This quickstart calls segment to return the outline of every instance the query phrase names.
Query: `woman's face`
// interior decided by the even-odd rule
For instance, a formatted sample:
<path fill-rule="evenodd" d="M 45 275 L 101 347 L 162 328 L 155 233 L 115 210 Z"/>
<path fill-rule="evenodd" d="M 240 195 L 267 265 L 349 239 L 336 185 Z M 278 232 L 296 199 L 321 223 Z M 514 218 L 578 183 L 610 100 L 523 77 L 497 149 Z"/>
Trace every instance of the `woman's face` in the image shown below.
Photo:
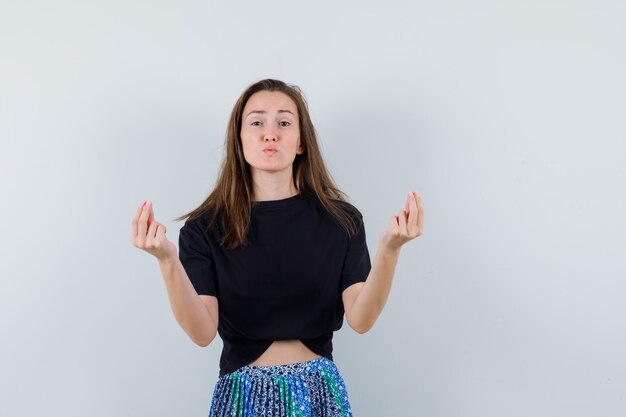
<path fill-rule="evenodd" d="M 274 172 L 292 169 L 292 164 L 297 154 L 301 154 L 303 150 L 300 141 L 300 132 L 296 105 L 289 96 L 281 92 L 260 91 L 253 94 L 248 100 L 243 110 L 242 119 L 242 126 L 240 134 L 245 158 L 252 170 L 261 170 Z M 273 151 L 265 150 L 272 147 Z"/>

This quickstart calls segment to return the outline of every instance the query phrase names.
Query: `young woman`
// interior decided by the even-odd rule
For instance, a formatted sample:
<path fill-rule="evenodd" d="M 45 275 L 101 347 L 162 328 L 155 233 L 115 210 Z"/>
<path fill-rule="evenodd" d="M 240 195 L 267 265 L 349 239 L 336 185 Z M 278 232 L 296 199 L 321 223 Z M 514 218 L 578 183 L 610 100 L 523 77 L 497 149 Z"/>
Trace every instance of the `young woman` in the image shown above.
<path fill-rule="evenodd" d="M 373 325 L 386 303 L 399 253 L 403 244 L 423 233 L 424 210 L 418 193 L 408 193 L 404 210 L 390 217 L 388 228 L 381 234 L 375 260 L 371 266 L 362 214 L 334 184 L 324 164 L 306 102 L 299 88 L 278 80 L 266 79 L 249 86 L 238 99 L 231 113 L 225 144 L 226 152 L 216 185 L 206 200 L 196 209 L 175 220 L 186 220 L 179 234 L 179 249 L 165 237 L 166 227 L 156 221 L 150 200 L 141 204 L 132 222 L 133 244 L 155 256 L 159 261 L 173 312 L 179 324 L 196 344 L 207 347 L 219 333 L 223 343 L 220 361 L 220 370 L 211 401 L 209 416 L 352 416 L 346 385 L 332 357 L 332 335 L 342 327 L 344 313 L 349 326 L 359 333 L 366 333 Z"/>

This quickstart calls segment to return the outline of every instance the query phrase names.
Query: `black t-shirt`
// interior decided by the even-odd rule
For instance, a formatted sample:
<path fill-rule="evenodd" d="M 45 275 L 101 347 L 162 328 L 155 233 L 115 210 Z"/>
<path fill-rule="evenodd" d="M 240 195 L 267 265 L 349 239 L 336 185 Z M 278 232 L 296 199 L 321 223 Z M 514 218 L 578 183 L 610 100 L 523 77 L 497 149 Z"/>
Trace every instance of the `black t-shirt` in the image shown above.
<path fill-rule="evenodd" d="M 223 342 L 220 364 L 220 376 L 233 371 L 257 359 L 275 340 L 298 339 L 315 353 L 332 360 L 332 333 L 342 327 L 344 311 L 341 295 L 344 289 L 355 283 L 365 281 L 371 268 L 362 213 L 350 203 L 343 202 L 346 211 L 355 221 L 359 231 L 351 239 L 335 217 L 327 211 L 316 196 L 301 193 L 285 199 L 253 202 L 247 246 L 230 250 L 219 245 L 219 226 L 207 231 L 209 212 L 185 222 L 179 233 L 179 258 L 198 295 L 215 295 L 219 302 L 219 317 L 218 332 Z"/>

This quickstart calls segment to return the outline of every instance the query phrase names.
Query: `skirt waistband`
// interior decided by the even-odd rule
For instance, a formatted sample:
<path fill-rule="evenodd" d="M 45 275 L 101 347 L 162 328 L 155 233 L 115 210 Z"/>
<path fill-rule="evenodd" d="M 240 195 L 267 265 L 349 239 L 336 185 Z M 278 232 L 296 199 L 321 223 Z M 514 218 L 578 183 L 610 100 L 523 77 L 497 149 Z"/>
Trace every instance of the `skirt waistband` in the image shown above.
<path fill-rule="evenodd" d="M 247 375 L 251 377 L 268 377 L 277 376 L 296 375 L 313 372 L 327 371 L 332 372 L 336 372 L 336 367 L 333 361 L 323 356 L 322 357 L 307 361 L 280 365 L 263 366 L 257 365 L 246 365 L 239 368 L 231 373 L 232 374 L 236 373 L 242 375 Z M 231 374 L 226 374 L 222 376 L 225 377 Z"/>

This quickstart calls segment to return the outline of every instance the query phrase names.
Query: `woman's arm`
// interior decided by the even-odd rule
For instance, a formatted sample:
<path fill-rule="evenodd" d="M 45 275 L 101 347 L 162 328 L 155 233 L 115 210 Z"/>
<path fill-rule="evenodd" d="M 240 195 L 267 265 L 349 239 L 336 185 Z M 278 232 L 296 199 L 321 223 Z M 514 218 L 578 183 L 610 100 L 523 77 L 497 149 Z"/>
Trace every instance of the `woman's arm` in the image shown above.
<path fill-rule="evenodd" d="M 395 269 L 400 251 L 381 247 L 377 252 L 371 269 L 365 282 L 356 284 L 345 290 L 343 298 L 346 320 L 351 328 L 360 333 L 364 333 L 370 330 L 382 311 L 389 295 Z"/>
<path fill-rule="evenodd" d="M 216 336 L 218 327 L 217 304 L 215 303 L 214 314 L 210 314 L 209 305 L 202 301 L 192 285 L 183 266 L 178 257 L 174 257 L 164 260 L 160 260 L 159 265 L 164 278 L 171 307 L 177 321 L 193 342 L 201 346 L 208 346 Z"/>
<path fill-rule="evenodd" d="M 131 236 L 132 244 L 157 258 L 165 281 L 171 307 L 177 321 L 189 337 L 197 344 L 201 346 L 207 346 L 215 338 L 219 319 L 217 297 L 205 296 L 201 299 L 190 280 L 179 258 L 176 246 L 166 238 L 167 227 L 155 220 L 152 202 L 145 199 L 137 209 L 131 224 Z"/>
<path fill-rule="evenodd" d="M 395 269 L 402 245 L 411 240 L 421 235 L 423 231 L 424 211 L 419 193 L 409 193 L 406 201 L 405 210 L 400 211 L 397 215 L 391 216 L 389 226 L 382 234 L 379 241 L 379 248 L 377 252 L 371 269 L 365 282 L 354 285 L 345 290 L 343 297 L 346 319 L 351 327 L 359 333 L 365 333 L 371 328 L 379 316 L 387 300 L 390 291 Z"/>

